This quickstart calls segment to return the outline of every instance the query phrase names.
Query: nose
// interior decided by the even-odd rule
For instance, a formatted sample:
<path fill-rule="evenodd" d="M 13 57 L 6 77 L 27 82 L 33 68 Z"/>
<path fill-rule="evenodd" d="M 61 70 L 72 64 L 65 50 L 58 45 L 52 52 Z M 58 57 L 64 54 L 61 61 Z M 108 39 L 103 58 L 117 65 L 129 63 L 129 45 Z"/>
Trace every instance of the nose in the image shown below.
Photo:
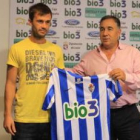
<path fill-rule="evenodd" d="M 103 32 L 103 34 L 104 36 L 108 35 L 108 31 L 105 29 Z"/>
<path fill-rule="evenodd" d="M 46 22 L 43 22 L 41 25 L 42 28 L 47 29 L 48 28 L 50 24 Z"/>
<path fill-rule="evenodd" d="M 43 28 L 47 28 L 47 26 L 46 22 L 43 22 L 42 25 Z"/>

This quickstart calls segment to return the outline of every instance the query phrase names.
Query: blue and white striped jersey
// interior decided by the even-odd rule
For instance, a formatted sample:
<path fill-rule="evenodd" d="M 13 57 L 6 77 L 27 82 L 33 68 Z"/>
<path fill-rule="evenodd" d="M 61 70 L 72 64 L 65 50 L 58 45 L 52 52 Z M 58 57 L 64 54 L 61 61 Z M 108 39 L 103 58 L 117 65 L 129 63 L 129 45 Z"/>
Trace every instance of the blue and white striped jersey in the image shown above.
<path fill-rule="evenodd" d="M 110 130 L 110 101 L 116 101 L 122 94 L 120 85 L 118 81 L 113 81 L 107 74 L 97 75 L 89 77 L 83 77 L 79 75 L 60 69 L 54 68 L 50 77 L 49 83 L 46 95 L 43 106 L 43 110 L 51 109 L 51 132 L 52 140 L 109 140 L 110 138 L 109 134 Z"/>

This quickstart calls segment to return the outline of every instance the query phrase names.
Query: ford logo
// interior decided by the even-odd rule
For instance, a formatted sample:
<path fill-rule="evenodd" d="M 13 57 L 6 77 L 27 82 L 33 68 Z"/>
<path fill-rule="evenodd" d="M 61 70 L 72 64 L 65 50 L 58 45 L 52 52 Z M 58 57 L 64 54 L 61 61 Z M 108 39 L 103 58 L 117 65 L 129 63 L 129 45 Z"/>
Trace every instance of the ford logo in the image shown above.
<path fill-rule="evenodd" d="M 64 22 L 68 25 L 77 25 L 81 23 L 77 20 L 73 19 L 69 19 Z"/>
<path fill-rule="evenodd" d="M 52 36 L 56 34 L 57 33 L 53 30 L 49 30 L 49 33 L 48 31 L 47 36 Z"/>
<path fill-rule="evenodd" d="M 92 31 L 87 34 L 91 37 L 99 37 L 99 31 Z"/>

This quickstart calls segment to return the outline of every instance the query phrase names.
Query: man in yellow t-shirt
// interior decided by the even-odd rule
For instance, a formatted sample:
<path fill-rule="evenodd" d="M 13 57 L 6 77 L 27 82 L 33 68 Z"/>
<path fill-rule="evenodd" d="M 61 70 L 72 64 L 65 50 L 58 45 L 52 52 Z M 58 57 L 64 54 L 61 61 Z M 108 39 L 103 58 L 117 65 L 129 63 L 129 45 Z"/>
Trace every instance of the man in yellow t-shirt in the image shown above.
<path fill-rule="evenodd" d="M 13 45 L 10 49 L 7 64 L 8 65 L 7 72 L 7 76 L 5 92 L 5 100 L 4 123 L 4 127 L 6 131 L 12 135 L 12 140 L 50 140 L 50 129 L 49 116 L 49 112 L 43 111 L 42 108 L 43 101 L 47 87 L 50 73 L 53 68 L 56 67 L 63 69 L 64 68 L 63 55 L 61 48 L 45 39 L 45 37 L 49 29 L 51 22 L 52 17 L 52 13 L 49 7 L 42 3 L 37 3 L 29 8 L 29 23 L 31 26 L 31 36 Z M 13 120 L 12 113 L 12 107 L 15 98 L 14 116 Z M 16 92 L 16 82 L 17 76 L 19 79 L 19 86 Z"/>

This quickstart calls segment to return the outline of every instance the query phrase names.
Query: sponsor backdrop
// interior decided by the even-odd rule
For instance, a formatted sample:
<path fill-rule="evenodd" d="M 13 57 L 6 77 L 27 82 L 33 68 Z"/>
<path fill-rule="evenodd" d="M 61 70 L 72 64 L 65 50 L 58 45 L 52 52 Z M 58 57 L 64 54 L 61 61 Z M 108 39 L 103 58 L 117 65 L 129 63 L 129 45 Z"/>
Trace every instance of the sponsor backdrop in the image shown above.
<path fill-rule="evenodd" d="M 120 18 L 122 26 L 122 33 L 120 37 L 120 41 L 133 46 L 140 50 L 140 0 L 107 0 L 109 1 L 101 0 L 11 0 L 10 5 L 10 46 L 15 43 L 29 36 L 30 34 L 30 27 L 28 24 L 28 9 L 32 4 L 40 2 L 46 4 L 51 8 L 53 15 L 52 21 L 52 25 L 49 32 L 46 36 L 47 39 L 61 46 L 63 50 L 64 54 L 64 58 L 66 67 L 72 67 L 79 62 L 84 53 L 91 50 L 95 48 L 100 44 L 99 33 L 99 20 L 105 15 L 114 15 Z M 139 99 L 140 100 L 140 91 L 138 91 L 137 94 Z M 140 111 L 140 102 L 139 100 L 138 106 Z"/>

